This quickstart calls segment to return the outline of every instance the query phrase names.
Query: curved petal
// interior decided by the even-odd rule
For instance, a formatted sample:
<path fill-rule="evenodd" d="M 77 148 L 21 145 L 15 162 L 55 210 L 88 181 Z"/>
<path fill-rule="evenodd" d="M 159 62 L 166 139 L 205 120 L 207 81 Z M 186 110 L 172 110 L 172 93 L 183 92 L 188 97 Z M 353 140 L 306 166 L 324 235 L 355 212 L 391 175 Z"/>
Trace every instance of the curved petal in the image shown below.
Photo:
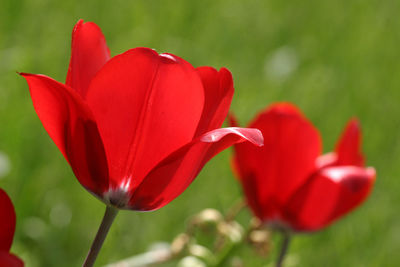
<path fill-rule="evenodd" d="M 9 267 L 22 267 L 24 266 L 24 262 L 20 259 L 14 255 L 9 253 L 6 251 L 0 251 L 0 266 Z"/>
<path fill-rule="evenodd" d="M 261 129 L 264 137 L 264 147 L 258 148 L 245 143 L 234 145 L 235 155 L 234 160 L 238 170 L 243 188 L 249 204 L 256 216 L 263 220 L 274 220 L 280 218 L 281 208 L 293 192 L 304 183 L 309 176 L 315 169 L 315 160 L 320 153 L 321 147 L 321 143 L 318 131 L 313 126 L 300 112 L 296 107 L 287 103 L 278 103 L 273 105 L 265 111 L 261 112 L 248 127 Z"/>
<path fill-rule="evenodd" d="M 0 215 L 1 219 L 0 220 L 0 250 L 6 251 L 8 252 L 10 250 L 15 230 L 16 220 L 16 216 L 14 208 L 10 198 L 8 196 L 4 190 L 0 189 Z"/>
<path fill-rule="evenodd" d="M 337 144 L 335 151 L 337 155 L 337 160 L 335 165 L 345 165 L 364 166 L 364 158 L 361 151 L 361 133 L 359 121 L 354 118 L 348 122 L 346 127 L 342 135 Z"/>
<path fill-rule="evenodd" d="M 110 52 L 100 28 L 94 22 L 84 22 L 83 20 L 79 20 L 75 26 L 72 33 L 71 56 L 66 80 L 66 84 L 77 91 L 83 98 L 85 97 L 90 83 L 95 75 L 110 58 Z"/>
<path fill-rule="evenodd" d="M 70 88 L 50 78 L 43 75 L 38 75 L 21 73 L 28 83 L 34 107 L 44 127 L 54 142 L 63 154 L 71 166 L 80 183 L 90 191 L 100 195 L 108 188 L 108 173 L 107 162 L 102 142 L 97 127 L 96 123 L 91 112 L 86 104 L 78 94 Z"/>
<path fill-rule="evenodd" d="M 318 172 L 305 184 L 295 193 L 285 207 L 287 219 L 297 231 L 314 231 L 326 226 L 355 208 L 363 202 L 369 194 L 375 181 L 375 170 L 372 168 L 363 168 L 351 166 L 341 166 L 337 167 L 331 167 L 325 168 Z"/>
<path fill-rule="evenodd" d="M 199 67 L 197 70 L 201 78 L 203 84 L 205 95 L 204 109 L 197 129 L 195 136 L 199 136 L 211 130 L 216 129 L 221 127 L 228 113 L 234 91 L 232 74 L 225 68 L 221 68 L 219 72 L 215 69 L 211 67 Z"/>
<path fill-rule="evenodd" d="M 108 61 L 91 83 L 87 97 L 87 100 L 95 115 L 106 150 L 109 162 L 110 175 L 113 180 L 113 188 L 119 188 L 122 183 L 138 184 L 151 168 L 170 153 L 192 140 L 202 113 L 204 101 L 204 90 L 199 76 L 194 68 L 187 62 L 182 59 L 170 54 L 158 54 L 153 50 L 146 48 L 135 48 L 115 57 Z"/>
<path fill-rule="evenodd" d="M 253 145 L 262 146 L 263 140 L 261 132 L 257 129 L 239 128 L 223 128 L 208 132 L 190 143 L 184 146 L 170 155 L 161 162 L 148 174 L 140 185 L 136 189 L 130 201 L 130 209 L 137 210 L 153 210 L 158 209 L 169 203 L 184 191 L 192 182 L 206 163 L 214 156 L 223 150 L 232 145 L 239 142 L 250 141 Z"/>

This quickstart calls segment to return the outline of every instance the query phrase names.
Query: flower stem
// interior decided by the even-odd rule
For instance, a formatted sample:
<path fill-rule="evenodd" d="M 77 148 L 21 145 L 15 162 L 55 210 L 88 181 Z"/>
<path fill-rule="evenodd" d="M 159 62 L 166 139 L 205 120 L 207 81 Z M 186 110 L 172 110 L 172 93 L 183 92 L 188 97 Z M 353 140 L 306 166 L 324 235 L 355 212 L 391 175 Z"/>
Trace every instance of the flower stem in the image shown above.
<path fill-rule="evenodd" d="M 225 216 L 225 220 L 228 221 L 233 221 L 238 214 L 245 208 L 247 204 L 245 200 L 244 199 L 240 199 L 229 209 Z"/>
<path fill-rule="evenodd" d="M 283 261 L 286 254 L 288 250 L 289 245 L 291 238 L 291 236 L 289 232 L 287 231 L 282 231 L 283 241 L 282 239 L 282 244 L 279 255 L 278 260 L 276 264 L 276 267 L 282 267 Z"/>
<path fill-rule="evenodd" d="M 235 252 L 239 247 L 241 243 L 242 242 L 233 242 L 227 245 L 228 247 L 224 249 L 225 250 L 221 252 L 218 259 L 214 266 L 213 264 L 212 266 L 216 267 L 227 266 L 229 260 L 235 253 Z"/>
<path fill-rule="evenodd" d="M 90 249 L 85 261 L 83 265 L 83 267 L 91 267 L 93 266 L 96 259 L 105 239 L 112 224 L 119 210 L 115 208 L 107 205 L 106 210 L 104 216 L 98 231 Z"/>

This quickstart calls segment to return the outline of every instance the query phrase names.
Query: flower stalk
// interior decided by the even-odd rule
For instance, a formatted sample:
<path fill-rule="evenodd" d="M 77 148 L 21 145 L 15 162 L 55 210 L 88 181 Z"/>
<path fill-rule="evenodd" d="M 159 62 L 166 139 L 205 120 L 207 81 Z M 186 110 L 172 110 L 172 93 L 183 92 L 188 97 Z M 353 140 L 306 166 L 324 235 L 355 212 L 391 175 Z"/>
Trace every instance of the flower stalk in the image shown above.
<path fill-rule="evenodd" d="M 115 218 L 118 213 L 118 209 L 115 208 L 111 206 L 107 206 L 106 209 L 105 213 L 98 231 L 90 249 L 85 261 L 83 265 L 83 267 L 92 267 L 94 264 L 105 239 L 113 222 Z"/>
<path fill-rule="evenodd" d="M 287 231 L 282 231 L 282 234 L 283 238 L 281 248 L 279 254 L 278 261 L 277 259 L 276 267 L 282 267 L 285 256 L 287 253 L 291 238 L 291 234 Z"/>

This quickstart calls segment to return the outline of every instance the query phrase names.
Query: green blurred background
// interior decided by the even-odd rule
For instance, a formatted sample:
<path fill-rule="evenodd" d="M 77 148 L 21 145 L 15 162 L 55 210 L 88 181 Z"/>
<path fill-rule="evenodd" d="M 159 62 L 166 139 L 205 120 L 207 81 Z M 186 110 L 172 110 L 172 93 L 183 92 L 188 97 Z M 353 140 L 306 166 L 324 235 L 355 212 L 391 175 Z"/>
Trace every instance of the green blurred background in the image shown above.
<path fill-rule="evenodd" d="M 169 52 L 179 55 L 196 66 L 207 65 L 229 68 L 233 74 L 236 91 L 231 110 L 235 112 L 243 124 L 248 122 L 258 111 L 274 101 L 291 101 L 298 105 L 322 133 L 325 151 L 332 149 L 347 120 L 352 116 L 360 117 L 363 128 L 364 139 L 363 146 L 369 165 L 376 167 L 378 176 L 374 190 L 368 201 L 357 210 L 325 230 L 311 235 L 301 235 L 295 238 L 290 249 L 290 255 L 295 258 L 298 266 L 400 266 L 400 217 L 399 212 L 400 134 L 400 77 L 400 38 L 399 1 L 363 0 L 310 1 L 248 0 L 157 1 L 153 0 L 135 1 L 122 0 L 98 1 L 0 0 L 0 147 L 1 171 L 0 186 L 8 192 L 16 206 L 18 220 L 17 229 L 12 251 L 22 257 L 28 266 L 79 266 L 84 259 L 104 211 L 104 205 L 85 191 L 78 183 L 68 165 L 43 128 L 32 107 L 26 83 L 15 71 L 42 73 L 64 82 L 70 55 L 70 37 L 73 26 L 80 18 L 97 23 L 102 29 L 113 56 L 138 45 L 154 48 L 159 52 Z M 209 207 L 225 212 L 241 195 L 241 191 L 229 168 L 230 150 L 215 157 L 203 170 L 190 188 L 169 205 L 155 212 L 143 213 L 124 211 L 117 217 L 98 259 L 99 266 L 145 251 L 155 241 L 170 241 L 185 228 L 185 218 Z M 252 250 L 244 246 L 236 254 L 244 258 L 245 266 L 266 266 L 276 255 L 276 247 L 272 248 L 272 256 L 266 259 L 258 259 Z M 247 210 L 241 215 L 243 223 L 248 221 L 251 215 Z"/>

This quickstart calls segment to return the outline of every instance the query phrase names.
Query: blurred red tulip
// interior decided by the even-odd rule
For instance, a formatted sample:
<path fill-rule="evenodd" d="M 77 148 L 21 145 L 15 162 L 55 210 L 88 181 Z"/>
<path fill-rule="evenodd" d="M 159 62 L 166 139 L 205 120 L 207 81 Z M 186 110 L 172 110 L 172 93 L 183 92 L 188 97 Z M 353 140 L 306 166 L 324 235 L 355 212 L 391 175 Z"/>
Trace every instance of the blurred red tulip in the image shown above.
<path fill-rule="evenodd" d="M 65 85 L 43 75 L 21 74 L 28 82 L 34 107 L 45 128 L 71 166 L 80 183 L 89 191 L 107 204 L 123 209 L 143 210 L 154 210 L 166 205 L 184 191 L 198 174 L 206 162 L 222 150 L 238 142 L 248 141 L 259 146 L 262 145 L 262 134 L 256 129 L 229 128 L 219 129 L 227 114 L 234 91 L 231 73 L 225 67 L 218 71 L 210 67 L 195 68 L 183 59 L 171 54 L 159 54 L 154 50 L 146 48 L 136 48 L 111 58 L 103 34 L 96 24 L 80 20 L 75 26 L 72 36 L 72 53 Z"/>
<path fill-rule="evenodd" d="M 0 266 L 9 267 L 19 267 L 24 266 L 24 262 L 14 255 L 9 252 L 11 247 L 15 230 L 16 216 L 13 205 L 11 201 L 6 192 L 0 189 L 0 212 L 1 216 L 0 223 Z"/>
<path fill-rule="evenodd" d="M 238 175 L 249 205 L 255 215 L 264 222 L 275 227 L 300 231 L 313 231 L 323 228 L 359 205 L 368 195 L 375 181 L 375 168 L 364 168 L 364 159 L 360 151 L 361 137 L 358 120 L 354 119 L 350 120 L 336 147 L 335 152 L 320 156 L 321 150 L 321 140 L 318 132 L 296 107 L 287 103 L 277 103 L 260 113 L 250 126 L 261 130 L 264 136 L 264 147 L 260 148 L 250 146 L 244 143 L 235 145 L 234 168 Z M 236 125 L 236 120 L 232 116 L 231 124 Z"/>

